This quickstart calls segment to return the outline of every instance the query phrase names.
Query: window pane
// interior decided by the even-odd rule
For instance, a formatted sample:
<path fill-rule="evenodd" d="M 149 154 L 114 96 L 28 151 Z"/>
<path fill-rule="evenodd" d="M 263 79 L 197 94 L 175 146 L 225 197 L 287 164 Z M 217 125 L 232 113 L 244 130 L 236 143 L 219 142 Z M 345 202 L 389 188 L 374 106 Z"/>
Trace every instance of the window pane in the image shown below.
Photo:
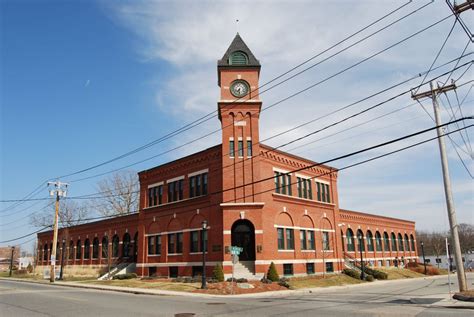
<path fill-rule="evenodd" d="M 285 249 L 284 240 L 284 232 L 282 228 L 277 228 L 278 244 L 278 249 L 281 250 Z"/>
<path fill-rule="evenodd" d="M 314 250 L 315 250 L 315 235 L 314 231 L 310 231 L 308 232 L 309 236 L 309 249 Z"/>
<path fill-rule="evenodd" d="M 247 140 L 247 156 L 250 157 L 252 156 L 252 142 L 251 140 Z"/>
<path fill-rule="evenodd" d="M 240 140 L 238 142 L 238 155 L 239 157 L 243 157 L 243 142 L 244 141 Z"/>
<path fill-rule="evenodd" d="M 287 179 L 288 195 L 292 196 L 290 195 L 292 195 L 291 182 L 291 175 L 286 175 Z"/>
<path fill-rule="evenodd" d="M 300 247 L 302 250 L 306 250 L 307 249 L 307 245 L 306 232 L 305 230 L 300 230 Z"/>
<path fill-rule="evenodd" d="M 196 179 L 196 196 L 200 196 L 201 194 L 201 177 L 197 176 Z"/>
<path fill-rule="evenodd" d="M 149 255 L 153 255 L 155 252 L 155 246 L 154 248 L 155 242 L 155 237 L 153 236 L 149 236 L 148 239 L 148 253 Z"/>
<path fill-rule="evenodd" d="M 195 196 L 195 176 L 189 178 L 189 197 L 191 198 Z"/>
<path fill-rule="evenodd" d="M 183 233 L 178 233 L 176 234 L 177 236 L 177 242 L 176 253 L 182 253 L 183 249 Z"/>
<path fill-rule="evenodd" d="M 287 249 L 294 250 L 294 233 L 293 229 L 286 229 L 287 247 Z"/>
<path fill-rule="evenodd" d="M 156 237 L 156 247 L 155 254 L 161 254 L 161 246 L 162 248 L 161 239 L 161 235 L 157 236 Z"/>
<path fill-rule="evenodd" d="M 198 252 L 199 250 L 199 231 L 192 231 L 191 234 L 191 252 Z"/>
<path fill-rule="evenodd" d="M 301 185 L 302 179 L 299 177 L 297 177 L 297 183 L 298 197 L 302 198 L 302 183 Z"/>
<path fill-rule="evenodd" d="M 275 187 L 275 191 L 276 193 L 280 193 L 280 181 L 279 172 L 274 172 Z"/>
<path fill-rule="evenodd" d="M 229 141 L 229 155 L 230 157 L 234 157 L 235 156 L 234 152 L 235 154 L 235 145 L 233 140 Z"/>
<path fill-rule="evenodd" d="M 207 195 L 208 191 L 208 175 L 209 174 L 205 173 L 203 174 L 202 175 L 203 180 L 202 193 L 203 195 Z"/>
<path fill-rule="evenodd" d="M 308 191 L 308 199 L 313 199 L 312 195 L 311 180 L 308 179 L 307 181 Z"/>
<path fill-rule="evenodd" d="M 168 234 L 168 253 L 176 253 L 175 246 L 175 234 Z"/>

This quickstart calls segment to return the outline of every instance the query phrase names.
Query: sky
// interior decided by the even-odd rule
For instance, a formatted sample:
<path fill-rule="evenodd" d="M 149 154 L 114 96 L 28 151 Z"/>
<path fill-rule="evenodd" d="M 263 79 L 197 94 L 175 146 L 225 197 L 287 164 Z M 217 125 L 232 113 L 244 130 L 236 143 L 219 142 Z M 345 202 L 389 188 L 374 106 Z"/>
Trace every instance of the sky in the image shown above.
<path fill-rule="evenodd" d="M 0 200 L 21 199 L 33 191 L 31 198 L 48 198 L 45 182 L 99 164 L 157 139 L 215 110 L 218 96 L 216 64 L 238 32 L 262 65 L 260 83 L 264 84 L 314 56 L 312 60 L 267 86 L 268 90 L 260 95 L 266 109 L 261 113 L 260 136 L 262 141 L 314 118 L 313 123 L 264 142 L 275 147 L 312 132 L 397 95 L 401 96 L 349 120 L 283 148 L 292 153 L 320 162 L 435 125 L 421 105 L 412 100 L 409 91 L 422 83 L 423 76 L 416 76 L 429 69 L 454 23 L 451 17 L 399 44 L 394 44 L 449 15 L 450 10 L 444 1 L 274 1 L 59 1 L 1 0 L 0 5 Z M 338 180 L 339 202 L 341 208 L 413 220 L 418 230 L 448 230 L 438 143 L 433 141 L 358 167 L 340 171 Z M 110 171 L 128 166 L 125 170 L 140 171 L 220 143 L 220 133 L 215 133 L 198 141 L 192 141 L 219 128 L 221 123 L 215 118 L 172 138 L 127 157 L 88 171 L 59 179 L 70 184 L 68 196 L 77 196 L 96 192 L 98 181 L 110 175 Z M 474 186 L 451 141 L 447 140 L 447 150 L 458 222 L 474 223 Z M 0 202 L 0 241 L 14 239 L 38 230 L 30 224 L 30 214 L 42 211 L 44 200 L 18 203 Z M 456 114 L 473 115 L 472 69 L 467 64 L 450 75 L 461 87 L 440 97 L 442 121 L 450 121 L 450 102 Z M 456 62 L 437 68 L 461 55 L 468 42 L 468 36 L 457 22 L 426 80 L 452 71 Z M 338 168 L 435 136 L 435 131 L 424 135 L 330 164 Z M 472 129 L 451 135 L 469 172 L 474 175 L 472 150 L 474 137 Z M 413 77 L 411 81 L 331 115 L 326 114 Z M 399 10 L 329 51 L 320 53 L 404 4 Z M 23 247 L 31 247 L 34 235 L 10 242 L 0 242 L 1 246 L 24 243 Z M 273 88 L 274 84 L 312 65 L 310 69 Z M 420 100 L 431 117 L 433 110 L 430 99 Z M 310 86 L 315 86 L 283 102 L 279 101 Z M 458 66 L 468 63 L 474 54 L 461 59 Z M 429 90 L 429 85 L 423 85 L 418 92 Z M 445 75 L 437 79 L 444 83 L 449 77 Z M 379 34 L 363 39 L 386 26 Z M 472 31 L 472 20 L 464 19 Z M 168 151 L 187 142 L 192 144 Z M 464 100 L 459 111 L 457 100 Z M 472 43 L 465 52 L 473 52 Z M 391 46 L 385 52 L 367 58 Z"/>

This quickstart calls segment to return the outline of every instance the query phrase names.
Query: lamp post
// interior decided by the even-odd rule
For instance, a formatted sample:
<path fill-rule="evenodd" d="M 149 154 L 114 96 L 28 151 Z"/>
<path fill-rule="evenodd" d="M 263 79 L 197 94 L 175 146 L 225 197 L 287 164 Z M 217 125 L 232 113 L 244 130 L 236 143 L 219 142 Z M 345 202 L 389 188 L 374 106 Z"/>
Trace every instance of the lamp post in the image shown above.
<path fill-rule="evenodd" d="M 12 246 L 11 248 L 11 252 L 10 267 L 9 275 L 11 278 L 12 274 L 13 264 L 13 260 L 15 247 L 16 246 Z"/>
<path fill-rule="evenodd" d="M 427 272 L 426 263 L 424 249 L 424 242 L 421 242 L 421 246 L 423 259 L 424 269 L 424 273 L 426 276 Z"/>
<path fill-rule="evenodd" d="M 360 279 L 363 280 L 365 279 L 364 266 L 363 258 L 362 247 L 363 240 L 361 235 L 359 235 L 358 238 L 359 242 L 359 246 L 361 262 L 361 272 Z"/>
<path fill-rule="evenodd" d="M 64 254 L 66 249 L 66 245 L 64 237 L 62 240 L 62 245 L 61 260 L 60 273 L 59 280 L 63 280 L 63 275 L 64 259 Z"/>
<path fill-rule="evenodd" d="M 207 289 L 206 278 L 206 254 L 205 256 L 206 250 L 206 246 L 205 239 L 208 222 L 205 219 L 202 223 L 201 243 L 202 249 L 202 282 L 201 289 Z"/>

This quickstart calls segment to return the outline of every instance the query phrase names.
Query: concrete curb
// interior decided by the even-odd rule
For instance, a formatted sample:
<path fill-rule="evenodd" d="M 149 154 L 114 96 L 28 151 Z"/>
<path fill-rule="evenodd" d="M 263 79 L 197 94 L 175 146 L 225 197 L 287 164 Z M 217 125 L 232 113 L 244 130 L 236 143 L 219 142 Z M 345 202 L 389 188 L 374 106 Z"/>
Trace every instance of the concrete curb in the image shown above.
<path fill-rule="evenodd" d="M 173 291 L 127 287 L 113 286 L 107 285 L 85 284 L 73 282 L 65 282 L 57 281 L 52 284 L 42 281 L 30 280 L 15 278 L 7 278 L 1 277 L 0 280 L 12 281 L 57 286 L 81 288 L 125 293 L 141 295 L 170 296 L 183 296 L 207 298 L 257 298 L 274 297 L 300 295 L 325 292 L 332 290 L 348 289 L 362 287 L 367 287 L 374 284 L 389 284 L 393 281 L 403 282 L 423 279 L 434 279 L 447 278 L 443 275 L 438 275 L 434 276 L 427 276 L 412 278 L 378 281 L 370 283 L 354 284 L 343 285 L 323 287 L 308 288 L 304 288 L 296 290 L 292 290 L 274 291 L 257 293 L 230 295 L 221 295 Z"/>

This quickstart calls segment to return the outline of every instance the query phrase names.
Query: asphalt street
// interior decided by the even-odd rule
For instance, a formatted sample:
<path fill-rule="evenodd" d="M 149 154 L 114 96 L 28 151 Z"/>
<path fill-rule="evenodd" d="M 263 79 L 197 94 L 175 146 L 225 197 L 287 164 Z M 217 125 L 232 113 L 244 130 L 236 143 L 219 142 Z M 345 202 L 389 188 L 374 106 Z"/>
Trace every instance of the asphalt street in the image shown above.
<path fill-rule="evenodd" d="M 338 288 L 331 288 L 304 294 L 247 298 L 224 298 L 142 295 L 40 284 L 0 280 L 0 316 L 178 316 L 182 317 L 193 316 L 474 316 L 474 306 L 461 308 L 437 307 L 430 306 L 447 298 L 448 286 L 446 277 L 436 279 L 420 279 L 384 282 L 377 282 L 361 286 Z M 469 273 L 469 288 L 473 287 L 474 275 Z M 456 288 L 455 282 L 451 287 Z"/>

